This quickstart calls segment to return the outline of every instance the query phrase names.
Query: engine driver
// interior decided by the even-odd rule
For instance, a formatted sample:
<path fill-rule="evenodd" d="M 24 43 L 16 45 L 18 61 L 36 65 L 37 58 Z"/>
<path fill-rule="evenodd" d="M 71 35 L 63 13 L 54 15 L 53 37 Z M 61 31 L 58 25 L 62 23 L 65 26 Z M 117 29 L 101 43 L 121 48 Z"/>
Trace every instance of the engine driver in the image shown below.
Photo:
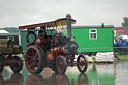
<path fill-rule="evenodd" d="M 40 29 L 38 33 L 38 38 L 43 39 L 44 39 L 47 34 L 45 30 L 46 29 L 45 26 L 40 27 L 41 31 Z"/>

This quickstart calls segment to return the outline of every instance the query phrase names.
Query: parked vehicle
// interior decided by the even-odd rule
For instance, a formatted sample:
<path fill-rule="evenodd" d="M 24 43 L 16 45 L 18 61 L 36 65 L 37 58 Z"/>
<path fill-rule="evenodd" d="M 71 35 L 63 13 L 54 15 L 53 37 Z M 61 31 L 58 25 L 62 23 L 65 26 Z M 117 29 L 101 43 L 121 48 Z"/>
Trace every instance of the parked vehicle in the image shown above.
<path fill-rule="evenodd" d="M 23 67 L 23 59 L 22 61 L 21 57 L 17 56 L 17 54 L 22 54 L 23 52 L 23 50 L 21 46 L 17 45 L 13 45 L 13 44 L 12 40 L 4 39 L 0 39 L 0 74 L 3 70 L 4 66 L 10 66 L 11 70 L 15 73 L 17 73 L 21 71 Z"/>

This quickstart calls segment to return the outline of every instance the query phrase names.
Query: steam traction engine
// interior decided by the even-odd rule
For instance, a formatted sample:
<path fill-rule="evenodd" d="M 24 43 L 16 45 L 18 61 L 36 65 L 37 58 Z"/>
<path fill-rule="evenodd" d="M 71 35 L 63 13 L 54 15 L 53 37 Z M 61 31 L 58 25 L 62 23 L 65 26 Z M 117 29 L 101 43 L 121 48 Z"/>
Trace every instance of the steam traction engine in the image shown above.
<path fill-rule="evenodd" d="M 31 25 L 21 26 L 19 28 L 20 30 L 27 29 L 28 31 L 27 38 L 26 36 L 28 44 L 27 45 L 28 48 L 26 52 L 25 61 L 26 66 L 29 72 L 32 73 L 36 74 L 40 73 L 43 69 L 43 68 L 47 67 L 51 68 L 54 72 L 59 73 L 65 73 L 67 66 L 69 66 L 74 67 L 72 66 L 77 65 L 79 71 L 83 73 L 84 72 L 88 69 L 87 68 L 88 64 L 85 56 L 81 54 L 78 57 L 77 62 L 74 61 L 76 53 L 77 54 L 78 54 L 77 49 L 78 51 L 78 44 L 72 40 L 74 40 L 74 37 L 72 37 L 71 30 L 71 24 L 75 24 L 76 22 L 76 20 L 72 19 L 71 18 L 70 14 L 68 14 L 67 13 L 66 18 L 64 18 L 49 22 L 36 24 Z M 54 28 L 55 27 L 56 27 L 57 33 L 48 35 L 43 35 L 43 38 L 37 37 L 35 33 L 34 32 L 36 29 L 36 27 L 41 27 L 43 26 L 47 27 L 46 28 L 47 31 L 48 29 L 52 31 Z M 65 25 L 67 25 L 67 29 L 68 39 L 66 36 L 62 35 L 63 33 L 61 27 Z M 29 38 L 28 36 L 32 34 L 33 36 L 34 34 L 35 40 L 34 38 L 33 42 L 29 42 Z M 34 29 L 34 31 L 31 30 Z"/>

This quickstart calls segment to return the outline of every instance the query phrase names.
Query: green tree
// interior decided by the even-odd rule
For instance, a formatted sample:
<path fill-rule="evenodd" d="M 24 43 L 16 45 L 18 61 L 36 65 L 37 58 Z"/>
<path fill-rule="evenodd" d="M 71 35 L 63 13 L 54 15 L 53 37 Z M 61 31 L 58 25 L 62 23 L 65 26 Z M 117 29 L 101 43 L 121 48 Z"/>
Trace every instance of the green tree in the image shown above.
<path fill-rule="evenodd" d="M 122 27 L 128 27 L 128 18 L 126 17 L 124 17 L 123 20 L 125 22 L 122 23 Z"/>

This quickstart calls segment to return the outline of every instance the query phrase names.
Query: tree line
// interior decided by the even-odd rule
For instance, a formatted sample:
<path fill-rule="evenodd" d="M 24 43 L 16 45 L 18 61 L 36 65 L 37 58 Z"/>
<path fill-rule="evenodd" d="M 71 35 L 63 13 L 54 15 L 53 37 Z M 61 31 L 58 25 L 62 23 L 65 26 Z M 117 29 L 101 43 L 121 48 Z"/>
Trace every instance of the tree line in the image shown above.
<path fill-rule="evenodd" d="M 123 18 L 122 27 L 128 27 L 128 18 L 126 17 Z"/>

